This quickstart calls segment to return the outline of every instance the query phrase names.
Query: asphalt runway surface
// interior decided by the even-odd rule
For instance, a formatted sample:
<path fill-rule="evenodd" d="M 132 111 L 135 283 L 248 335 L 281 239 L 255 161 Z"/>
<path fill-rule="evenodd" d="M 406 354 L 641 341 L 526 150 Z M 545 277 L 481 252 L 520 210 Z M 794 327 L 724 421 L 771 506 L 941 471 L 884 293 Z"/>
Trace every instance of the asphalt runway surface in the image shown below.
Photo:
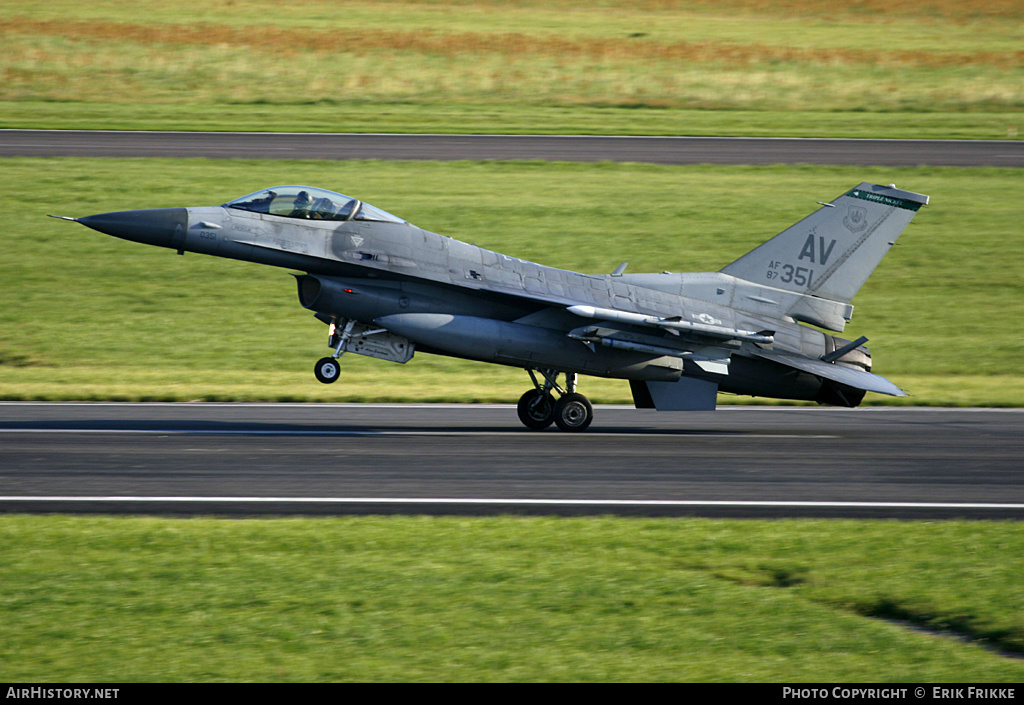
<path fill-rule="evenodd" d="M 983 166 L 1024 167 L 1024 141 L 828 139 L 704 137 L 344 134 L 208 132 L 140 132 L 51 130 L 0 130 L 0 157 L 122 157 L 316 159 L 452 160 L 537 160 L 637 162 L 680 165 L 693 164 L 758 164 L 791 163 L 868 166 Z"/>
<path fill-rule="evenodd" d="M 0 408 L 0 512 L 118 513 L 171 515 L 516 514 L 765 517 L 839 517 L 1024 519 L 1024 410 L 865 408 L 722 407 L 716 412 L 666 413 L 600 405 L 588 433 L 530 432 L 520 426 L 512 405 L 123 404 L 1 403 Z"/>

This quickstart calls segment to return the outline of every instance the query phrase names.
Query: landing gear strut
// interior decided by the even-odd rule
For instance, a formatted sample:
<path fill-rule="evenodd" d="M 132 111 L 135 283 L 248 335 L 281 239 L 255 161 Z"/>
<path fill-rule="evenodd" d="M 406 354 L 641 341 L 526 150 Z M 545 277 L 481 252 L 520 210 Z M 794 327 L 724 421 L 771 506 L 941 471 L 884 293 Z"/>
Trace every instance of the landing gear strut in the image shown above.
<path fill-rule="evenodd" d="M 322 358 L 315 363 L 314 372 L 316 378 L 320 383 L 329 384 L 335 382 L 340 376 L 341 369 L 337 359 L 344 353 L 351 336 L 355 321 L 351 320 L 346 321 L 344 329 L 338 333 L 338 319 L 334 319 L 330 326 L 329 345 L 336 349 L 332 356 Z"/>
<path fill-rule="evenodd" d="M 522 424 L 533 430 L 542 430 L 555 423 L 560 430 L 568 432 L 580 432 L 585 430 L 593 420 L 593 407 L 585 396 L 576 392 L 576 373 L 565 373 L 565 390 L 557 384 L 559 372 L 555 370 L 537 370 L 544 378 L 543 384 L 539 381 L 533 369 L 527 369 L 535 388 L 524 393 L 517 404 L 517 412 Z M 555 391 L 560 395 L 556 402 L 551 390 Z"/>

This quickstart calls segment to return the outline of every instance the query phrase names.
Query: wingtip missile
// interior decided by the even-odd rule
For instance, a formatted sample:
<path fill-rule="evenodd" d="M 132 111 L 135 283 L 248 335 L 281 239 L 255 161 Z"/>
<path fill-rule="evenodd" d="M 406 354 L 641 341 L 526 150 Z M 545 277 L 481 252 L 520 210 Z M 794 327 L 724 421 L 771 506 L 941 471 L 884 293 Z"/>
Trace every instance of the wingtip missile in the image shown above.
<path fill-rule="evenodd" d="M 703 323 L 684 321 L 679 315 L 668 318 L 584 305 L 574 305 L 566 308 L 569 312 L 585 318 L 609 320 L 642 326 L 660 328 L 676 335 L 682 332 L 729 340 L 741 340 L 761 344 L 773 344 L 775 332 L 769 331 L 756 332 Z"/>

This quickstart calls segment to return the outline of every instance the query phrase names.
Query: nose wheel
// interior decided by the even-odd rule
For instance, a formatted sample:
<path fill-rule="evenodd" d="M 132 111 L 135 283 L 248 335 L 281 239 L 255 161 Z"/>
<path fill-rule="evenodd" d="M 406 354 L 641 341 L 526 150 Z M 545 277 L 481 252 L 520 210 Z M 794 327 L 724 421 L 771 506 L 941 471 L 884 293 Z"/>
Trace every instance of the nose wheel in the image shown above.
<path fill-rule="evenodd" d="M 337 381 L 340 375 L 340 365 L 337 359 L 330 357 L 325 357 L 316 362 L 314 368 L 314 373 L 317 380 L 322 383 L 329 384 Z"/>
<path fill-rule="evenodd" d="M 517 404 L 517 413 L 522 424 L 532 430 L 543 430 L 553 423 L 561 430 L 567 432 L 581 432 L 587 429 L 593 420 L 593 407 L 589 400 L 583 395 L 576 392 L 576 373 L 566 373 L 566 389 L 562 389 L 557 383 L 558 372 L 554 370 L 538 370 L 544 379 L 543 384 L 538 380 L 534 370 L 528 369 L 535 388 L 524 393 Z M 552 390 L 556 391 L 560 396 L 555 400 Z"/>

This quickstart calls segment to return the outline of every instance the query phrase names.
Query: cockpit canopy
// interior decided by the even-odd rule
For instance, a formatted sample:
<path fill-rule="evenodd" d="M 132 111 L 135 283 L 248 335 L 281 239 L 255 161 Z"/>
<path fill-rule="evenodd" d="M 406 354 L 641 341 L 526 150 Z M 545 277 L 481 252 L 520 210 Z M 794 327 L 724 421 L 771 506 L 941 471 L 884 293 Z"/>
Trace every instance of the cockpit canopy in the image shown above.
<path fill-rule="evenodd" d="M 406 221 L 362 201 L 337 193 L 317 188 L 293 185 L 276 187 L 256 192 L 224 204 L 224 207 L 291 218 L 338 221 L 357 220 L 406 223 Z"/>

